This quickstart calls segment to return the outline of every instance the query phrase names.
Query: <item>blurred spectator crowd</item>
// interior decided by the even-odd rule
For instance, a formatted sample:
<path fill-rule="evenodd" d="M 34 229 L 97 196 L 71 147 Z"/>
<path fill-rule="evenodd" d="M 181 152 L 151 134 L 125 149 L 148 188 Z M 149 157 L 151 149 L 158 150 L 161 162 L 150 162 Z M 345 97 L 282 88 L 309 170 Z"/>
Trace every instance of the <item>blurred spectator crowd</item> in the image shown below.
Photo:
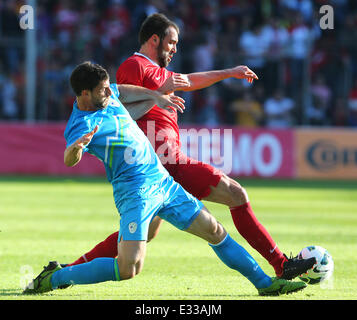
<path fill-rule="evenodd" d="M 180 116 L 180 123 L 192 123 L 210 126 L 227 124 L 252 127 L 259 126 L 281 128 L 299 125 L 324 126 L 357 126 L 357 1 L 353 0 L 148 0 L 37 0 L 35 23 L 37 42 L 36 119 L 40 121 L 64 121 L 69 116 L 74 98 L 68 82 L 70 73 L 75 65 L 85 60 L 91 60 L 106 67 L 114 81 L 117 68 L 123 60 L 139 49 L 137 37 L 140 25 L 147 16 L 155 12 L 162 12 L 177 23 L 180 28 L 178 51 L 168 69 L 184 73 L 226 68 L 244 64 L 257 73 L 259 80 L 251 84 L 239 79 L 227 79 L 209 88 L 189 93 L 179 93 L 186 99 L 186 112 Z M 11 121 L 23 120 L 25 116 L 25 31 L 19 27 L 19 8 L 28 2 L 17 0 L 0 0 L 0 120 Z M 331 5 L 334 11 L 334 29 L 321 30 L 319 23 L 322 16 L 318 9 L 325 4 Z"/>

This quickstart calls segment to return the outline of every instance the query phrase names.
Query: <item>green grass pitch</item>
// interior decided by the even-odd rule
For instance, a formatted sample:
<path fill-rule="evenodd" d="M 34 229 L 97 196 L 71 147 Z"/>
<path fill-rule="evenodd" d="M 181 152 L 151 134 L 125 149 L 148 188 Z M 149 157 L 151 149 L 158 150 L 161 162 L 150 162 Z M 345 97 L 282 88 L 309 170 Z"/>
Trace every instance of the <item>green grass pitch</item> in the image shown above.
<path fill-rule="evenodd" d="M 247 190 L 256 215 L 268 230 L 283 252 L 296 255 L 304 246 L 319 245 L 328 249 L 335 261 L 335 272 L 332 280 L 322 285 L 309 286 L 304 290 L 296 294 L 271 298 L 259 297 L 255 288 L 242 276 L 219 261 L 205 241 L 178 230 L 165 222 L 156 239 L 148 244 L 147 255 L 142 273 L 133 279 L 127 281 L 78 286 L 41 295 L 31 296 L 21 296 L 22 288 L 32 275 L 36 276 L 50 260 L 57 260 L 62 263 L 72 262 L 117 229 L 119 218 L 114 205 L 111 186 L 104 178 L 0 177 L 0 300 L 209 300 L 355 300 L 357 296 L 357 181 L 319 181 L 247 180 L 240 181 Z M 235 240 L 246 248 L 269 275 L 273 275 L 273 269 L 235 230 L 229 210 L 223 206 L 207 202 L 206 206 L 223 225 Z"/>

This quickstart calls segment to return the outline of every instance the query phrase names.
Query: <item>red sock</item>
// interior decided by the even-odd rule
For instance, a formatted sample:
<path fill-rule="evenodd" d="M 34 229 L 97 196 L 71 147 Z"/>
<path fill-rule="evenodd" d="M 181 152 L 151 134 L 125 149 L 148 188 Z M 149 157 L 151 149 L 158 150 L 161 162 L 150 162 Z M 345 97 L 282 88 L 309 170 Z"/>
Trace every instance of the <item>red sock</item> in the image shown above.
<path fill-rule="evenodd" d="M 275 272 L 278 276 L 282 274 L 282 265 L 286 260 L 283 254 L 262 224 L 256 218 L 249 202 L 244 204 L 230 209 L 234 223 L 239 233 L 246 239 L 248 243 L 262 255 L 274 268 Z"/>
<path fill-rule="evenodd" d="M 117 250 L 118 232 L 115 232 L 108 237 L 103 241 L 96 245 L 92 250 L 88 252 L 72 263 L 67 266 L 70 266 L 80 264 L 87 262 L 89 262 L 96 258 L 101 257 L 108 257 L 115 258 L 117 255 Z"/>

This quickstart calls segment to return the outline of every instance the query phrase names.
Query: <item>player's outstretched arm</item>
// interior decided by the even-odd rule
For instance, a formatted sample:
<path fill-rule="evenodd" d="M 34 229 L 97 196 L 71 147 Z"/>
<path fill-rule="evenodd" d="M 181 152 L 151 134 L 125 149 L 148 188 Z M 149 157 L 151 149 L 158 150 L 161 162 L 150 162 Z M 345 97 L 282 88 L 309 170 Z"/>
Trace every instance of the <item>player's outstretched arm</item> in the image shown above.
<path fill-rule="evenodd" d="M 167 80 L 159 89 L 160 92 L 170 93 L 176 91 L 192 91 L 205 88 L 210 86 L 218 82 L 228 78 L 245 79 L 251 84 L 254 80 L 258 80 L 258 76 L 250 69 L 246 66 L 236 66 L 236 67 L 228 69 L 191 73 L 186 75 L 182 74 L 175 74 Z"/>
<path fill-rule="evenodd" d="M 185 101 L 180 97 L 173 95 L 165 95 L 157 91 L 155 91 L 142 87 L 131 85 L 122 84 L 124 85 L 118 85 L 118 89 L 120 93 L 119 99 L 123 104 L 126 108 L 133 119 L 136 120 L 140 118 L 145 114 L 155 105 L 160 107 L 169 111 L 176 109 L 181 113 L 185 108 L 184 103 Z"/>
<path fill-rule="evenodd" d="M 74 166 L 81 160 L 83 152 L 83 148 L 87 145 L 89 144 L 93 137 L 93 136 L 97 131 L 99 127 L 98 124 L 92 131 L 86 134 L 80 138 L 71 145 L 65 149 L 64 154 L 64 162 L 66 166 L 70 167 Z"/>
<path fill-rule="evenodd" d="M 184 91 L 189 89 L 191 85 L 187 75 L 177 73 L 173 73 L 173 75 L 167 79 L 164 83 L 158 90 L 160 92 L 164 94 L 170 94 L 174 92 L 175 91 Z"/>

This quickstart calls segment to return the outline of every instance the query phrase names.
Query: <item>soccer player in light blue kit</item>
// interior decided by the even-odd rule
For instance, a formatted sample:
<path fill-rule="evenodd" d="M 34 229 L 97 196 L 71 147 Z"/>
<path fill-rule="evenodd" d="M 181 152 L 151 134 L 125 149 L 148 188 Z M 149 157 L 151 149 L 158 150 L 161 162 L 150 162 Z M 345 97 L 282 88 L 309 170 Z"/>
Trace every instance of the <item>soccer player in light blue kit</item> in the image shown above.
<path fill-rule="evenodd" d="M 156 215 L 169 222 L 179 229 L 195 235 L 207 241 L 222 262 L 241 273 L 257 288 L 260 295 L 274 295 L 285 294 L 301 290 L 307 285 L 300 281 L 290 281 L 279 278 L 272 278 L 266 275 L 249 253 L 229 236 L 223 227 L 208 211 L 201 202 L 185 191 L 179 184 L 175 182 L 162 165 L 147 138 L 134 121 L 147 112 L 152 106 L 157 105 L 162 108 L 175 108 L 182 111 L 184 107 L 183 100 L 173 95 L 163 95 L 145 88 L 128 85 L 109 84 L 109 76 L 106 70 L 100 66 L 86 61 L 73 70 L 70 81 L 77 98 L 65 131 L 67 146 L 64 155 L 64 161 L 67 166 L 75 166 L 81 159 L 83 152 L 89 152 L 103 162 L 109 181 L 112 185 L 115 204 L 120 214 L 120 228 L 118 240 L 118 258 L 97 258 L 88 263 L 62 268 L 58 262 L 51 262 L 24 290 L 25 294 L 46 292 L 69 285 L 97 283 L 107 281 L 118 281 L 132 278 L 142 270 L 145 255 L 149 224 Z"/>

